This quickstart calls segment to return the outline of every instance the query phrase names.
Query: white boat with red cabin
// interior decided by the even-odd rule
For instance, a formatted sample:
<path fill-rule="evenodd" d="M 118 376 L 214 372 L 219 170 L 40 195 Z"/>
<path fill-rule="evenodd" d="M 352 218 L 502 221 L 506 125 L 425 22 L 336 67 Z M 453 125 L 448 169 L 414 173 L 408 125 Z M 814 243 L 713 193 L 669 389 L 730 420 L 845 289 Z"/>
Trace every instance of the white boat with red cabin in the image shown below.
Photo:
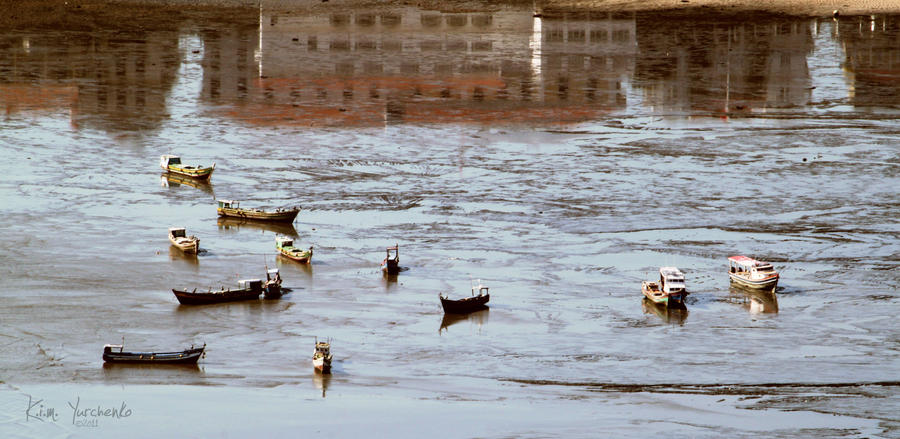
<path fill-rule="evenodd" d="M 757 289 L 774 289 L 779 279 L 779 274 L 770 263 L 760 261 L 741 255 L 729 257 L 729 274 L 731 282 L 746 287 Z"/>

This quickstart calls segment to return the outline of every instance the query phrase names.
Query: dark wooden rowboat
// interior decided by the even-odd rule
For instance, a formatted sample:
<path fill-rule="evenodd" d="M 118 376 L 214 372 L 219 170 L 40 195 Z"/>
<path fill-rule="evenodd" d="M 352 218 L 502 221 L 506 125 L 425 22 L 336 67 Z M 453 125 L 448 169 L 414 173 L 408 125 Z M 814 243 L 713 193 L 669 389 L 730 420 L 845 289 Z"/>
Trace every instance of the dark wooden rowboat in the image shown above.
<path fill-rule="evenodd" d="M 172 289 L 173 293 L 181 304 L 190 305 L 210 304 L 244 300 L 249 300 L 258 299 L 263 290 L 263 281 L 258 279 L 251 279 L 238 281 L 241 288 L 235 289 L 224 289 L 217 291 L 198 292 L 195 290 L 191 291 Z"/>
<path fill-rule="evenodd" d="M 201 347 L 197 348 L 193 347 L 182 351 L 166 352 L 127 352 L 123 351 L 123 345 L 104 345 L 103 360 L 108 363 L 143 363 L 166 364 L 196 364 L 203 354 L 205 349 L 205 344 Z"/>
<path fill-rule="evenodd" d="M 487 287 L 480 284 L 472 287 L 472 296 L 457 300 L 452 300 L 440 294 L 439 295 L 443 309 L 445 313 L 462 314 L 468 313 L 486 308 L 490 299 L 490 295 Z"/>

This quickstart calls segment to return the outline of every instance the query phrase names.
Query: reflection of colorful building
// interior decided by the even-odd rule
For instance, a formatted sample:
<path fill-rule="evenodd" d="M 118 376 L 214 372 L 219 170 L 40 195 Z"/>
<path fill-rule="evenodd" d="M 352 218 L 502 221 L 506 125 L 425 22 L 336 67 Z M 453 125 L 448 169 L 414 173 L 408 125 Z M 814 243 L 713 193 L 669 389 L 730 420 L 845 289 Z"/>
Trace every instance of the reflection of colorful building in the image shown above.
<path fill-rule="evenodd" d="M 573 16 L 550 20 L 535 18 L 529 6 L 489 12 L 457 13 L 400 8 L 377 13 L 345 12 L 305 16 L 268 13 L 263 6 L 257 37 L 247 31 L 205 34 L 203 97 L 214 104 L 237 102 L 230 115 L 256 124 L 377 125 L 398 121 L 417 122 L 566 121 L 590 119 L 614 106 L 625 105 L 621 82 L 628 75 L 634 48 L 634 20 L 600 16 Z M 561 42 L 551 38 L 559 28 L 567 35 Z"/>
<path fill-rule="evenodd" d="M 842 17 L 838 22 L 837 35 L 844 49 L 846 59 L 843 69 L 852 86 L 850 97 L 852 104 L 858 106 L 895 106 L 900 104 L 900 15 L 888 16 Z"/>
<path fill-rule="evenodd" d="M 667 16 L 663 13 L 639 13 L 637 20 L 639 52 L 634 83 L 643 90 L 646 103 L 659 110 L 681 112 L 729 112 L 763 108 L 803 105 L 808 102 L 810 81 L 806 58 L 813 48 L 811 21 L 776 17 L 749 21 L 744 17 L 707 15 L 699 21 L 695 16 Z M 752 22 L 766 23 L 761 25 Z"/>
<path fill-rule="evenodd" d="M 180 59 L 177 34 L 173 32 L 149 32 L 138 35 L 119 34 L 98 37 L 87 34 L 56 34 L 44 32 L 40 34 L 12 37 L 0 43 L 6 47 L 0 60 L 4 72 L 3 81 L 0 85 L 0 103 L 8 113 L 56 111 L 60 108 L 68 108 L 74 123 L 85 123 L 117 128 L 152 127 L 165 117 L 166 109 L 166 95 L 174 81 Z"/>

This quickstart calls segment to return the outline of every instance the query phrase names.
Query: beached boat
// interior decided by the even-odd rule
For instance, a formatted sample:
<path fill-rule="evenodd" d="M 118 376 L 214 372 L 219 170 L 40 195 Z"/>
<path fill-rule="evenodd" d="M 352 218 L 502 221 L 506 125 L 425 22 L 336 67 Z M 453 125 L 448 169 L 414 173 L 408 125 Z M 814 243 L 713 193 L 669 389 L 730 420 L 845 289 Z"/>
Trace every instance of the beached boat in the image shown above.
<path fill-rule="evenodd" d="M 267 279 L 263 286 L 264 299 L 273 299 L 281 297 L 284 293 L 282 286 L 282 280 L 278 268 L 267 269 Z"/>
<path fill-rule="evenodd" d="M 281 255 L 297 262 L 306 264 L 310 263 L 311 257 L 313 253 L 313 248 L 312 246 L 307 250 L 294 247 L 293 239 L 284 237 L 276 237 L 276 248 Z"/>
<path fill-rule="evenodd" d="M 675 267 L 662 267 L 659 269 L 660 279 L 658 282 L 648 281 L 643 281 L 641 285 L 642 294 L 655 303 L 669 306 L 674 305 L 681 305 L 686 294 L 685 287 L 685 281 L 683 273 Z"/>
<path fill-rule="evenodd" d="M 330 342 L 320 342 L 316 340 L 315 348 L 312 360 L 313 364 L 315 370 L 324 374 L 327 374 L 331 372 L 332 355 L 330 352 Z"/>
<path fill-rule="evenodd" d="M 192 291 L 173 289 L 172 290 L 177 299 L 181 304 L 190 305 L 210 304 L 246 300 L 258 299 L 263 290 L 263 281 L 259 279 L 247 279 L 239 281 L 239 288 L 235 289 L 226 289 L 223 287 L 219 290 L 211 290 L 198 292 L 196 288 Z"/>
<path fill-rule="evenodd" d="M 489 288 L 479 283 L 480 284 L 472 286 L 472 296 L 457 300 L 452 300 L 445 296 L 439 293 L 441 304 L 445 313 L 462 314 L 473 312 L 485 308 L 490 299 Z"/>
<path fill-rule="evenodd" d="M 763 262 L 744 256 L 743 255 L 728 257 L 729 265 L 729 274 L 731 282 L 739 286 L 758 289 L 774 289 L 779 279 L 779 275 L 770 263 Z"/>
<path fill-rule="evenodd" d="M 160 167 L 167 172 L 181 175 L 200 180 L 209 180 L 215 168 L 215 163 L 210 167 L 186 165 L 182 164 L 180 156 L 170 155 L 163 155 L 160 159 Z"/>
<path fill-rule="evenodd" d="M 168 238 L 172 244 L 184 252 L 195 254 L 199 252 L 199 238 L 193 235 L 187 236 L 185 227 L 174 227 L 168 229 Z"/>
<path fill-rule="evenodd" d="M 386 248 L 386 256 L 382 263 L 381 267 L 383 272 L 390 275 L 394 275 L 399 273 L 400 269 L 399 264 L 399 245 L 395 243 L 395 246 Z"/>
<path fill-rule="evenodd" d="M 253 208 L 240 208 L 240 201 L 228 200 L 218 200 L 217 214 L 221 217 L 229 217 L 262 221 L 283 222 L 292 223 L 301 209 L 297 207 L 284 209 L 277 209 L 273 211 L 269 211 Z"/>
<path fill-rule="evenodd" d="M 104 348 L 102 357 L 105 363 L 144 363 L 167 364 L 195 364 L 200 359 L 204 352 L 206 344 L 196 349 L 193 345 L 188 349 L 182 351 L 166 352 L 125 352 L 123 345 L 106 344 Z"/>

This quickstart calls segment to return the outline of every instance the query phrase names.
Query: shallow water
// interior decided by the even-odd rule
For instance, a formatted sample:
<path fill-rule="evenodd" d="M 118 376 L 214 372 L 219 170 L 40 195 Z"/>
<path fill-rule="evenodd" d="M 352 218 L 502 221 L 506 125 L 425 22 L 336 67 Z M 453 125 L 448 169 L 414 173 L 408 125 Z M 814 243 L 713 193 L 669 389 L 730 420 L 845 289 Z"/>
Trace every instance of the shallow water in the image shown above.
<path fill-rule="evenodd" d="M 745 436 L 898 437 L 898 297 L 900 150 L 900 16 L 843 17 L 838 21 L 767 15 L 557 13 L 510 6 L 466 13 L 405 9 L 299 15 L 253 11 L 228 17 L 184 19 L 175 30 L 15 29 L 0 33 L 0 201 L 4 208 L 0 254 L 2 336 L 0 430 L 15 435 L 109 435 L 179 419 L 172 411 L 195 409 L 223 422 L 201 422 L 188 432 L 240 435 L 253 415 L 270 417 L 262 431 L 279 436 L 310 426 L 341 436 L 390 428 L 382 419 L 405 412 L 418 418 L 392 433 L 414 437 L 440 424 L 443 436 L 595 436 L 598 427 L 619 436 Z M 279 300 L 192 307 L 178 305 L 170 289 L 235 287 L 238 279 L 264 276 L 265 266 L 278 266 L 291 293 Z M 123 339 L 130 348 L 170 350 L 207 342 L 208 352 L 197 368 L 102 367 L 101 345 Z M 685 310 L 662 310 L 643 301 L 639 284 L 664 264 L 683 269 L 691 293 Z M 772 262 L 783 276 L 774 295 L 729 288 L 726 257 L 741 253 Z M 302 206 L 294 227 L 216 220 L 215 198 L 241 200 L 246 207 Z M 85 429 L 68 420 L 75 395 L 105 406 L 129 402 L 135 415 Z M 437 294 L 465 295 L 477 279 L 491 287 L 490 309 L 465 317 L 443 316 Z M 157 157 L 170 152 L 217 169 L 208 185 L 161 176 Z M 333 377 L 315 376 L 309 362 L 316 336 L 332 338 L 336 363 Z M 310 267 L 275 257 L 276 233 L 316 248 Z M 180 225 L 201 238 L 202 254 L 190 258 L 169 247 L 165 231 Z M 65 414 L 60 421 L 39 423 L 24 414 L 30 394 Z M 386 247 L 399 243 L 402 273 L 385 279 L 378 268 Z M 468 419 L 466 428 L 446 419 Z"/>

